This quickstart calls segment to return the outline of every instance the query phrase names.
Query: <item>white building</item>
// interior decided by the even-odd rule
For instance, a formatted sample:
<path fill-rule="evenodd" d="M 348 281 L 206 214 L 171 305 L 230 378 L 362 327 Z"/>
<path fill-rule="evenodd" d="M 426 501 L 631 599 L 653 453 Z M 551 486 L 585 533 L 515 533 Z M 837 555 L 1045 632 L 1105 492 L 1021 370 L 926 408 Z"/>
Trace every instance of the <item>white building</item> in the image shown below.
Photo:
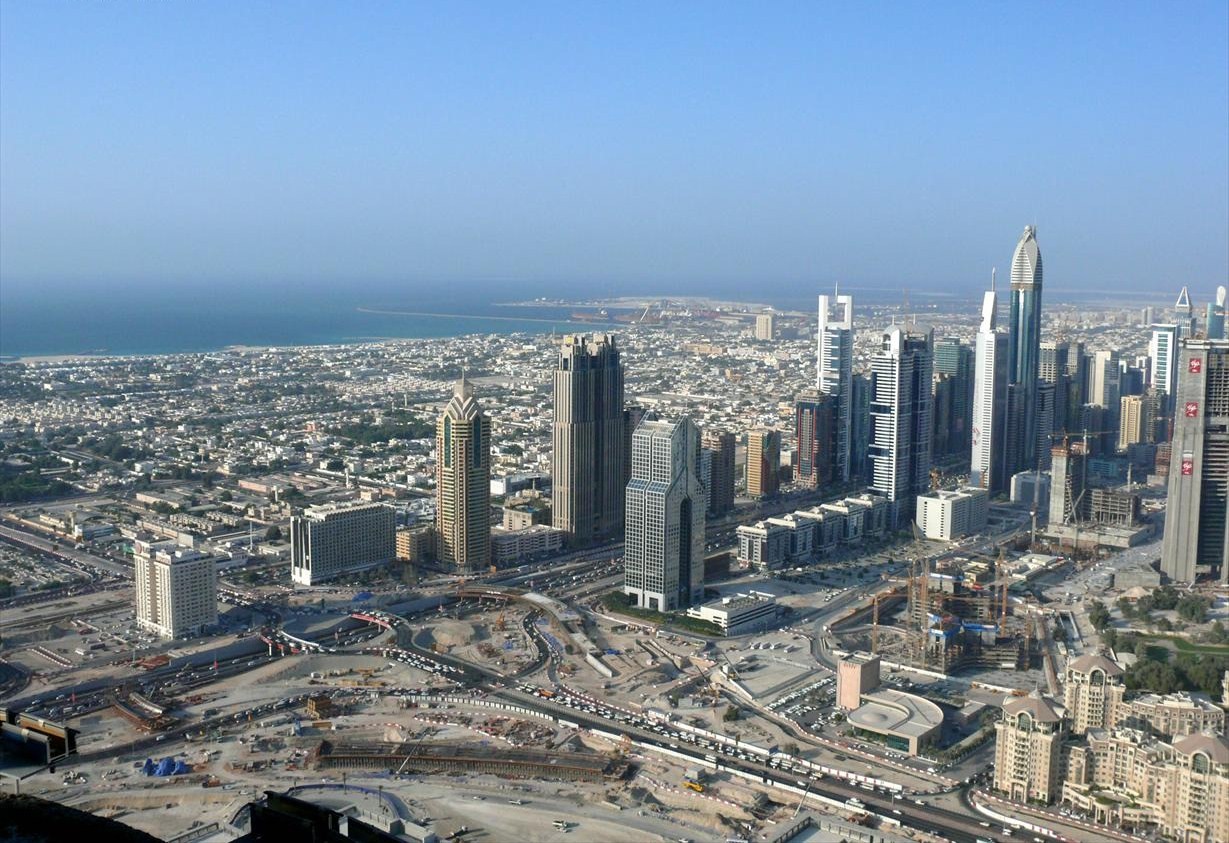
<path fill-rule="evenodd" d="M 661 611 L 684 609 L 699 602 L 703 594 L 705 531 L 705 493 L 699 477 L 700 433 L 688 417 L 676 422 L 645 418 L 632 434 L 631 473 L 625 495 L 625 593 L 634 597 L 637 607 Z"/>
<path fill-rule="evenodd" d="M 1153 324 L 1149 350 L 1150 364 L 1149 383 L 1158 394 L 1163 396 L 1162 413 L 1168 415 L 1172 410 L 1177 384 L 1178 344 L 1178 326 L 1174 324 Z"/>
<path fill-rule="evenodd" d="M 176 638 L 200 634 L 205 628 L 215 625 L 218 621 L 216 563 L 213 557 L 196 551 L 163 549 L 148 555 L 135 555 L 136 620 L 139 626 L 153 631 L 164 637 Z"/>
<path fill-rule="evenodd" d="M 976 335 L 970 483 L 995 495 L 1006 491 L 1008 480 L 1006 427 L 1009 369 L 1008 334 L 996 329 L 997 294 L 992 290 L 984 294 L 980 329 Z"/>
<path fill-rule="evenodd" d="M 738 545 L 737 558 L 739 562 L 761 570 L 780 568 L 784 563 L 789 542 L 788 531 L 783 526 L 765 521 L 760 521 L 750 525 L 740 525 L 736 530 Z"/>
<path fill-rule="evenodd" d="M 853 297 L 848 295 L 819 295 L 818 303 L 817 385 L 821 393 L 836 396 L 836 445 L 834 459 L 834 473 L 843 482 L 850 480 L 852 437 L 852 367 L 854 336 L 853 325 Z"/>
<path fill-rule="evenodd" d="M 930 482 L 933 401 L 932 384 L 932 331 L 911 325 L 890 327 L 883 335 L 880 348 L 872 357 L 872 392 L 870 398 L 870 439 L 868 448 L 872 471 L 871 490 L 887 499 L 890 507 L 890 522 L 894 529 L 903 528 L 914 516 L 916 495 L 927 490 Z"/>
<path fill-rule="evenodd" d="M 394 508 L 374 503 L 358 505 L 330 505 L 308 508 L 303 515 L 291 518 L 291 573 L 293 582 L 302 585 L 315 585 L 331 579 L 390 562 L 396 555 L 396 518 Z"/>
<path fill-rule="evenodd" d="M 778 608 L 773 595 L 760 592 L 752 592 L 727 596 L 712 602 L 688 609 L 688 616 L 713 623 L 721 629 L 725 635 L 732 636 L 765 630 L 776 621 Z"/>
<path fill-rule="evenodd" d="M 986 528 L 988 511 L 988 495 L 985 489 L 967 487 L 957 491 L 941 490 L 917 497 L 917 507 L 916 524 L 928 539 L 951 541 L 968 535 L 982 532 Z"/>

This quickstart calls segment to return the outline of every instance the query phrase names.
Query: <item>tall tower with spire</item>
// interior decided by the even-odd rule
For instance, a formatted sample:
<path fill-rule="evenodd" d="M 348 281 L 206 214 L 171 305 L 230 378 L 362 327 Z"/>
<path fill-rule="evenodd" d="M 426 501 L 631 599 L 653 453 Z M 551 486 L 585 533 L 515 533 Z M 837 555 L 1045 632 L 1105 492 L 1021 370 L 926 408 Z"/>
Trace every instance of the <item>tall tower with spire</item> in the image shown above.
<path fill-rule="evenodd" d="M 454 393 L 437 423 L 437 529 L 438 555 L 440 562 L 459 571 L 476 573 L 489 567 L 491 559 L 490 528 L 490 420 L 482 411 L 474 395 L 472 385 L 463 374 L 454 389 Z"/>
<path fill-rule="evenodd" d="M 817 385 L 820 393 L 835 396 L 835 418 L 834 474 L 843 482 L 848 482 L 851 473 L 852 425 L 853 296 L 837 294 L 831 297 L 823 294 L 818 297 Z"/>
<path fill-rule="evenodd" d="M 1039 372 L 1043 270 L 1042 258 L 1037 241 L 1035 226 L 1026 226 L 1013 254 L 1010 283 L 1010 320 L 1008 338 L 1009 377 L 1008 436 L 1008 475 L 1035 468 L 1038 437 L 1036 415 Z"/>

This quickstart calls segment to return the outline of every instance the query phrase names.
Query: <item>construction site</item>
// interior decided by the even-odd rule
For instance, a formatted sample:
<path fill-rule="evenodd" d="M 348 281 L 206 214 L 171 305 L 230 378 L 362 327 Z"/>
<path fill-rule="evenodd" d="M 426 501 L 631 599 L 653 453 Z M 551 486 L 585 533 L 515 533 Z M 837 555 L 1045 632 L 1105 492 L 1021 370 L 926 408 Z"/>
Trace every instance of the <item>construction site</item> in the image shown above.
<path fill-rule="evenodd" d="M 1008 594 L 1014 578 L 1007 572 L 1004 552 L 997 558 L 953 556 L 932 562 L 928 560 L 911 563 L 907 577 L 831 625 L 831 630 L 848 650 L 869 650 L 888 661 L 945 674 L 971 669 L 1003 669 L 1026 670 L 1040 666 L 1044 635 L 1026 601 Z"/>

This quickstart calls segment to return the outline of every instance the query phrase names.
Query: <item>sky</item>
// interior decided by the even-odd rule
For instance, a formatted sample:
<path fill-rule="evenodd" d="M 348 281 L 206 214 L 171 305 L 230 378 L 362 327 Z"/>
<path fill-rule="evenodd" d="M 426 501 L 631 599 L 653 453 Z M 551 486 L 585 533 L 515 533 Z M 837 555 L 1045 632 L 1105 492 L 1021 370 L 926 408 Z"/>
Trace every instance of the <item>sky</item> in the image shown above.
<path fill-rule="evenodd" d="M 1229 280 L 1229 5 L 1223 2 L 949 3 L 489 3 L 35 2 L 0 0 L 0 293 L 42 296 L 72 290 L 201 288 L 216 285 L 361 286 L 460 291 L 485 284 L 571 294 L 585 284 L 667 293 L 843 286 L 938 290 L 985 285 L 993 265 L 1004 273 L 1024 224 L 1037 224 L 1049 291 L 1210 289 Z"/>

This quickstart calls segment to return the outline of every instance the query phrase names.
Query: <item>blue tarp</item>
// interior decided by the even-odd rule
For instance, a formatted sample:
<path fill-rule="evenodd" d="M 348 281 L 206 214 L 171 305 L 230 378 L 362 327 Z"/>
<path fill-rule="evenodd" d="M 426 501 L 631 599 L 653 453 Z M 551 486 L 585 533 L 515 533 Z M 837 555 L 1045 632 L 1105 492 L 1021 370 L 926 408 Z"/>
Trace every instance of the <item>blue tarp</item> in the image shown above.
<path fill-rule="evenodd" d="M 147 758 L 142 767 L 142 773 L 147 776 L 154 774 L 155 770 L 154 762 L 149 758 Z"/>
<path fill-rule="evenodd" d="M 373 593 L 369 591 L 364 591 L 356 594 L 351 600 L 355 602 L 364 602 L 373 599 Z"/>

